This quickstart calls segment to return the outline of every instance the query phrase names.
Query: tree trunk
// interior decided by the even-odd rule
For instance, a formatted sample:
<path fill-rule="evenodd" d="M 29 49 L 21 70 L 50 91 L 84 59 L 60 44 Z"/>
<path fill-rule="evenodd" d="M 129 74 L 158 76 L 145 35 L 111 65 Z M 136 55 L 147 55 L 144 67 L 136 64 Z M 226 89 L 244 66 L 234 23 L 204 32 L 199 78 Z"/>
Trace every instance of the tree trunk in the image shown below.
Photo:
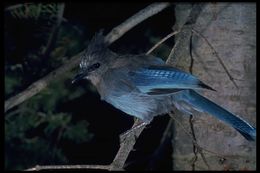
<path fill-rule="evenodd" d="M 192 70 L 193 74 L 218 91 L 217 92 L 207 91 L 200 92 L 206 97 L 222 106 L 246 120 L 255 126 L 256 118 L 256 3 L 209 3 L 204 6 L 195 24 L 191 26 L 204 36 L 214 48 L 219 56 L 222 60 L 238 87 L 237 89 L 232 82 L 224 69 L 208 44 L 203 38 L 193 33 L 192 52 L 194 63 Z M 203 152 L 211 170 L 256 170 L 256 143 L 248 141 L 231 127 L 204 113 L 197 113 L 194 117 L 193 122 L 195 134 L 199 145 L 209 150 L 219 154 L 220 156 L 204 151 Z M 173 145 L 174 149 L 173 154 L 173 160 L 174 170 L 209 170 L 203 161 L 201 155 L 197 153 L 198 159 L 194 162 L 195 167 L 192 167 L 192 160 L 194 157 L 193 146 L 191 138 L 176 121 L 175 123 Z M 174 57 L 168 62 L 171 64 L 188 71 L 190 62 L 189 45 L 189 41 L 185 41 L 181 48 L 177 49 Z M 191 4 L 177 4 L 175 10 L 176 23 L 174 29 L 178 28 L 186 20 L 191 9 Z M 177 112 L 176 119 L 181 122 L 186 129 L 190 132 L 189 116 L 185 116 Z M 189 37 L 191 33 L 185 35 Z M 177 35 L 176 40 L 179 40 Z"/>

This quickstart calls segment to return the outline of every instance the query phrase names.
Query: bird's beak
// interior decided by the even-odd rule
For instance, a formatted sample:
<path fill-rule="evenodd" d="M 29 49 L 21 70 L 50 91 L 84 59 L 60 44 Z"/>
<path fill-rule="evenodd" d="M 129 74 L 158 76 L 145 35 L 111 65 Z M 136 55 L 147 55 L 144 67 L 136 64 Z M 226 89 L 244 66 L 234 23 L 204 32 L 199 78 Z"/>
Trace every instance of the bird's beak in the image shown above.
<path fill-rule="evenodd" d="M 79 73 L 73 78 L 72 83 L 73 84 L 84 78 L 84 76 L 87 74 L 80 72 L 82 73 Z"/>

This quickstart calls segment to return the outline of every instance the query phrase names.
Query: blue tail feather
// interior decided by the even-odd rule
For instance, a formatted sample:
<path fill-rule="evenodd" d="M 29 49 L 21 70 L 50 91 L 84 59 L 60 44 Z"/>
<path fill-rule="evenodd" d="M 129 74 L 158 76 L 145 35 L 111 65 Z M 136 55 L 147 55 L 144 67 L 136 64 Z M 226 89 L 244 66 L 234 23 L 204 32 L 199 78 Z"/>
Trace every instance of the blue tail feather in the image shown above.
<path fill-rule="evenodd" d="M 255 140 L 256 138 L 256 129 L 248 123 L 246 121 L 230 112 L 213 102 L 194 91 L 192 90 L 185 90 L 178 93 L 180 95 L 177 97 L 175 97 L 175 99 L 179 99 L 180 101 L 184 101 L 191 105 L 193 107 L 197 109 L 210 114 L 224 122 L 230 125 L 234 128 L 242 135 L 248 140 Z"/>

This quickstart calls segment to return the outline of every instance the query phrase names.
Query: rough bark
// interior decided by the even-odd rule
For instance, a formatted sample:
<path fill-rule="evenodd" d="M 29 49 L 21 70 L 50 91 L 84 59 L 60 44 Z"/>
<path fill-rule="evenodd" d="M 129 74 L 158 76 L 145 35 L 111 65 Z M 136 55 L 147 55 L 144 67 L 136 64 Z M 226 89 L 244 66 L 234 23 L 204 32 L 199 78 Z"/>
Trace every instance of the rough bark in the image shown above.
<path fill-rule="evenodd" d="M 256 118 L 256 3 L 208 3 L 202 11 L 193 28 L 205 36 L 219 55 L 233 77 L 240 80 L 235 80 L 239 88 L 235 87 L 222 67 L 208 44 L 201 38 L 197 35 L 193 34 L 193 56 L 194 60 L 193 73 L 205 82 L 217 90 L 217 92 L 203 91 L 202 94 L 236 114 L 240 116 L 255 126 Z M 238 133 L 232 128 L 215 119 L 207 114 L 197 113 L 194 118 L 194 128 L 196 137 L 199 144 L 203 147 L 222 155 L 221 157 L 204 152 L 206 159 L 210 166 L 211 170 L 256 170 L 256 143 L 247 141 Z M 193 149 L 193 145 L 191 139 L 178 124 L 175 124 L 173 144 L 173 160 L 174 170 L 192 170 L 191 162 L 194 156 Z M 188 71 L 190 60 L 188 40 L 186 41 L 178 51 L 173 59 L 168 62 Z M 191 8 L 190 4 L 176 4 L 176 23 L 175 28 L 182 25 L 187 18 Z M 179 114 L 175 114 L 176 118 L 180 121 L 187 130 L 190 130 L 189 117 Z M 195 164 L 195 170 L 206 170 L 208 169 L 199 154 L 198 159 Z M 225 160 L 220 158 L 224 156 Z"/>

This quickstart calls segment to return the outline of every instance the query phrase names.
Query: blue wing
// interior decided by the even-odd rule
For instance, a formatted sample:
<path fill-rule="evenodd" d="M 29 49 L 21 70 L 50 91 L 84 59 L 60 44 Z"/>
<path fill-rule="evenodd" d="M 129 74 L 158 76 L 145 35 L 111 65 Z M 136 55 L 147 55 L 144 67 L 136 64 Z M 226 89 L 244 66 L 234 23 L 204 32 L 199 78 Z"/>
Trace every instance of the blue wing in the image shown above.
<path fill-rule="evenodd" d="M 106 90 L 104 97 L 105 100 L 126 113 L 140 118 L 149 121 L 155 116 L 162 113 L 168 112 L 172 104 L 173 104 L 180 110 L 184 112 L 190 113 L 194 110 L 208 113 L 233 127 L 247 139 L 253 141 L 256 137 L 256 129 L 244 120 L 204 97 L 191 89 L 205 88 L 212 89 L 200 81 L 194 76 L 175 68 L 164 66 L 156 66 L 152 66 L 139 68 L 132 68 L 128 67 L 113 69 L 106 73 L 103 79 Z"/>
<path fill-rule="evenodd" d="M 151 95 L 164 94 L 171 93 L 185 89 L 199 89 L 204 88 L 213 90 L 215 89 L 213 89 L 202 82 L 196 77 L 190 74 L 175 68 L 167 66 L 148 66 L 150 67 L 145 67 L 139 68 L 135 70 L 132 70 L 129 72 L 129 76 L 132 81 L 135 85 L 141 92 L 146 93 Z"/>
<path fill-rule="evenodd" d="M 192 90 L 186 90 L 177 93 L 172 96 L 175 103 L 178 105 L 178 103 L 184 103 L 190 106 L 191 109 L 195 109 L 199 111 L 208 113 L 212 115 L 222 121 L 230 125 L 234 128 L 240 133 L 248 140 L 255 140 L 256 136 L 256 129 L 244 120 L 241 118 L 228 111 L 215 103 L 204 97 L 196 92 Z M 188 108 L 186 112 L 190 113 Z"/>

